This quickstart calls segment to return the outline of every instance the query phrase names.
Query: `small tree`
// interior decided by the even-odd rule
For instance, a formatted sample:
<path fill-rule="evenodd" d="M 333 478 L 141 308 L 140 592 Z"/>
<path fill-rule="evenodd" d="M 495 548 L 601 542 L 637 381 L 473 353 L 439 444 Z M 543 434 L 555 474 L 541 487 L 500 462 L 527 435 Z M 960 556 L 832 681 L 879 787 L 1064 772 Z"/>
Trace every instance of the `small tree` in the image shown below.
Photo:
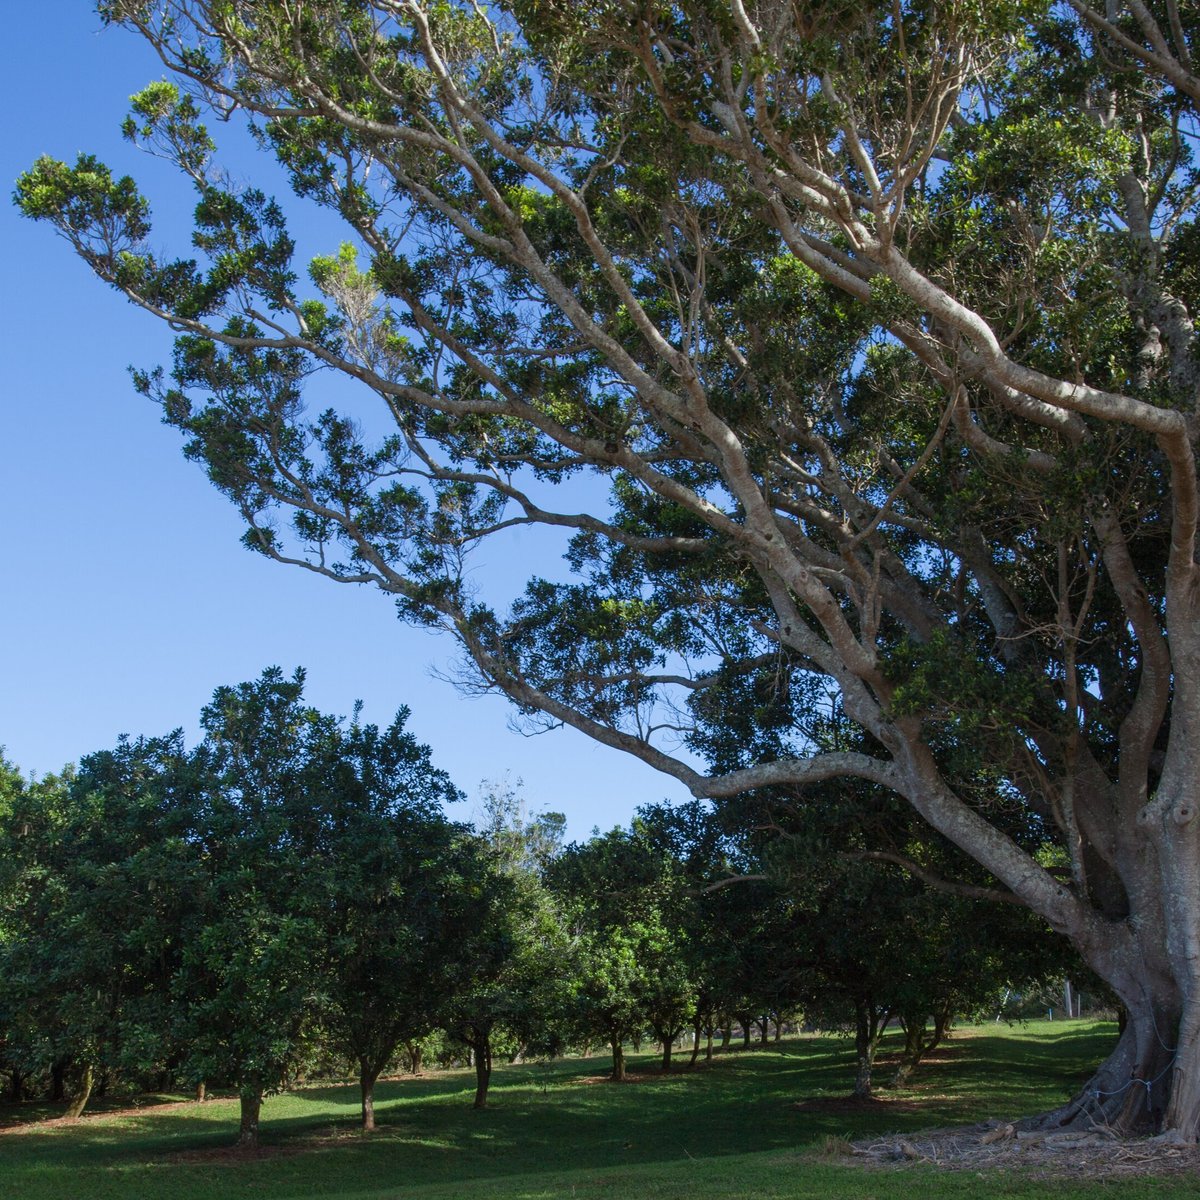
<path fill-rule="evenodd" d="M 477 1080 L 473 1105 L 478 1110 L 487 1107 L 492 1072 L 493 1036 L 497 1028 L 517 1019 L 527 1003 L 530 987 L 526 941 L 530 913 L 516 884 L 481 842 L 466 842 L 457 886 L 463 899 L 456 932 L 456 954 L 451 976 L 453 981 L 438 1022 L 450 1036 L 469 1048 Z"/>
<path fill-rule="evenodd" d="M 373 1093 L 376 1080 L 401 1043 L 416 1043 L 433 1029 L 453 987 L 455 958 L 463 952 L 460 925 L 463 831 L 445 821 L 440 806 L 460 796 L 446 774 L 432 766 L 429 749 L 403 730 L 408 710 L 402 710 L 388 729 L 323 720 L 308 752 L 304 821 L 316 831 L 304 881 L 307 892 L 319 897 L 321 951 L 317 960 L 324 1030 L 358 1068 L 364 1131 L 375 1128 Z"/>
<path fill-rule="evenodd" d="M 325 913 L 321 888 L 308 887 L 308 870 L 316 852 L 320 828 L 308 800 L 311 743 L 322 736 L 321 716 L 302 704 L 303 672 L 287 680 L 277 668 L 270 668 L 255 682 L 219 688 L 200 716 L 205 738 L 193 755 L 201 786 L 192 815 L 192 838 L 203 865 L 203 877 L 185 939 L 184 961 L 176 983 L 187 1047 L 186 1067 L 196 1079 L 226 1078 L 236 1084 L 241 1104 L 239 1146 L 256 1148 L 263 1096 L 283 1088 L 303 1060 L 306 1025 L 321 1003 L 321 976 L 313 965 L 321 962 Z"/>
<path fill-rule="evenodd" d="M 682 876 L 668 849 L 654 844 L 637 820 L 630 831 L 614 830 L 585 844 L 570 846 L 555 862 L 548 876 L 580 938 L 579 1018 L 586 1033 L 603 1037 L 613 1049 L 613 1080 L 623 1080 L 625 1073 L 623 1043 L 650 1026 L 663 1047 L 663 1071 L 669 1070 L 671 1044 L 694 1014 L 696 982 L 685 946 L 684 915 L 687 903 Z"/>
<path fill-rule="evenodd" d="M 558 853 L 563 825 L 562 815 L 553 813 L 531 818 L 525 814 L 518 790 L 505 784 L 486 784 L 484 810 L 478 841 L 471 846 L 470 873 L 464 870 L 463 894 L 471 899 L 463 911 L 457 986 L 443 1013 L 444 1029 L 470 1049 L 476 1072 L 475 1108 L 485 1108 L 490 1085 L 494 1034 L 501 1029 L 514 1039 L 517 1058 L 528 1048 L 551 1054 L 560 1048 L 573 977 L 573 952 L 557 905 L 544 885 L 543 874 Z"/>
<path fill-rule="evenodd" d="M 622 1083 L 626 1077 L 624 1046 L 644 1028 L 647 1019 L 641 996 L 645 980 L 638 962 L 643 940 L 643 927 L 634 925 L 626 927 L 612 926 L 600 931 L 590 931 L 579 936 L 577 942 L 579 960 L 578 975 L 577 1026 L 587 1042 L 596 1036 L 610 1047 L 612 1057 L 611 1080 Z"/>

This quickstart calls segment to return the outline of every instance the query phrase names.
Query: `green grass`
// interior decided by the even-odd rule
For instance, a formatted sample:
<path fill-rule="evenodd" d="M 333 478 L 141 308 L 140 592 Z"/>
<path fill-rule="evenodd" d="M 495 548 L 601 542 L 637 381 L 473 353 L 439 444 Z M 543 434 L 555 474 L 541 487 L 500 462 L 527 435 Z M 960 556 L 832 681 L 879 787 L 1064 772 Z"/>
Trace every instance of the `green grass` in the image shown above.
<path fill-rule="evenodd" d="M 366 1137 L 358 1133 L 356 1088 L 314 1088 L 270 1099 L 264 1107 L 263 1156 L 248 1160 L 221 1153 L 236 1134 L 237 1102 L 225 1099 L 120 1117 L 98 1114 L 75 1124 L 0 1132 L 0 1200 L 191 1200 L 316 1197 L 341 1200 L 447 1200 L 452 1197 L 521 1200 L 564 1197 L 762 1198 L 1023 1197 L 1042 1195 L 1046 1187 L 1013 1172 L 988 1176 L 917 1168 L 871 1173 L 822 1157 L 817 1147 L 826 1136 L 863 1136 L 1033 1112 L 1062 1102 L 1112 1044 L 1113 1028 L 1084 1021 L 1009 1027 L 991 1026 L 958 1032 L 939 1061 L 922 1068 L 911 1087 L 863 1110 L 837 1104 L 852 1076 L 850 1047 L 839 1039 L 801 1037 L 779 1048 L 724 1055 L 712 1069 L 617 1085 L 587 1082 L 605 1068 L 601 1059 L 497 1068 L 489 1110 L 472 1111 L 473 1076 L 465 1071 L 381 1084 L 377 1090 L 378 1132 Z M 1124 1200 L 1194 1196 L 1195 1182 L 1059 1185 L 1055 1196 L 1107 1195 Z M 651 1070 L 654 1059 L 633 1057 L 633 1068 Z"/>

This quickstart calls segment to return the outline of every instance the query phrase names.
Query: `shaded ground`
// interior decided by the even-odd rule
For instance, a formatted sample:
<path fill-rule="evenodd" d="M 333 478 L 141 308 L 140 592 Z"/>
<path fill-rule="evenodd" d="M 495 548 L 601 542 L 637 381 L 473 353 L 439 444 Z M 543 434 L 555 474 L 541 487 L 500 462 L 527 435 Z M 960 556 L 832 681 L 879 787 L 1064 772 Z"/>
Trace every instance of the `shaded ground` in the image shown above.
<path fill-rule="evenodd" d="M 852 1119 L 869 1113 L 873 1118 L 890 1114 L 908 1114 L 922 1111 L 927 1106 L 924 1099 L 903 1098 L 899 1096 L 878 1095 L 867 1097 L 849 1096 L 815 1097 L 795 1102 L 792 1107 L 800 1112 L 845 1116 Z"/>
<path fill-rule="evenodd" d="M 862 1200 L 865 1190 L 878 1200 L 998 1200 L 1040 1200 L 1043 1187 L 1028 1172 L 1041 1169 L 1025 1145 L 989 1155 L 986 1185 L 975 1172 L 922 1166 L 964 1156 L 924 1131 L 946 1128 L 949 1140 L 964 1143 L 1019 1116 L 1055 1107 L 1084 1082 L 1116 1036 L 1111 1025 L 1055 1022 L 1055 1026 L 989 1027 L 958 1032 L 948 1050 L 918 1071 L 911 1085 L 865 1105 L 846 1101 L 855 1070 L 853 1047 L 845 1038 L 802 1037 L 765 1049 L 721 1055 L 710 1068 L 660 1074 L 656 1055 L 630 1056 L 634 1087 L 613 1087 L 605 1077 L 608 1057 L 497 1067 L 489 1108 L 473 1111 L 474 1072 L 450 1071 L 387 1081 L 376 1092 L 377 1132 L 361 1134 L 357 1086 L 310 1087 L 268 1099 L 263 1111 L 261 1153 L 247 1155 L 233 1149 L 238 1127 L 237 1099 L 216 1097 L 201 1105 L 177 1096 L 150 1097 L 136 1107 L 113 1098 L 111 1108 L 73 1123 L 37 1120 L 45 1106 L 0 1107 L 0 1119 L 32 1121 L 18 1136 L 0 1136 L 0 1196 L 32 1200 L 213 1200 L 529 1200 L 642 1200 Z M 1170 1176 L 1120 1183 L 1109 1200 L 1196 1200 L 1193 1168 L 1165 1149 L 1159 1155 Z M 1095 1179 L 1070 1171 L 1055 1192 L 1064 1200 L 1094 1200 Z M 1111 1161 L 1128 1167 L 1133 1153 L 1108 1150 Z M 880 1151 L 854 1154 L 849 1139 Z M 915 1157 L 893 1151 L 906 1138 Z M 865 1184 L 863 1165 L 881 1166 Z M 973 1134 L 962 1125 L 989 1119 Z"/>
<path fill-rule="evenodd" d="M 197 1102 L 193 1100 L 179 1101 L 157 1101 L 151 1100 L 144 1103 L 135 1103 L 126 1107 L 98 1108 L 88 1109 L 78 1118 L 62 1117 L 44 1117 L 39 1119 L 11 1120 L 0 1124 L 0 1135 L 38 1132 L 53 1128 L 76 1125 L 93 1120 L 115 1118 L 142 1117 L 148 1114 L 160 1114 L 181 1110 L 196 1110 Z"/>

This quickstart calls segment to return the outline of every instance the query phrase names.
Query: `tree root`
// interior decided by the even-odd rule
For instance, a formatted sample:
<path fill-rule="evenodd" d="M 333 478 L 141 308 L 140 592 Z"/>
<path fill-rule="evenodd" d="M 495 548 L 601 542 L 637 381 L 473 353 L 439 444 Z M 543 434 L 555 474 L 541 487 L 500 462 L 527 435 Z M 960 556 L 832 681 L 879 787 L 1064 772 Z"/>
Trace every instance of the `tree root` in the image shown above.
<path fill-rule="evenodd" d="M 852 1143 L 850 1161 L 878 1169 L 926 1164 L 949 1170 L 974 1170 L 1028 1168 L 1037 1176 L 1103 1178 L 1165 1175 L 1200 1170 L 1200 1146 L 1181 1144 L 1167 1137 L 1125 1138 L 1103 1127 L 1047 1131 L 1021 1128 L 1019 1123 L 992 1121 L 976 1125 Z"/>

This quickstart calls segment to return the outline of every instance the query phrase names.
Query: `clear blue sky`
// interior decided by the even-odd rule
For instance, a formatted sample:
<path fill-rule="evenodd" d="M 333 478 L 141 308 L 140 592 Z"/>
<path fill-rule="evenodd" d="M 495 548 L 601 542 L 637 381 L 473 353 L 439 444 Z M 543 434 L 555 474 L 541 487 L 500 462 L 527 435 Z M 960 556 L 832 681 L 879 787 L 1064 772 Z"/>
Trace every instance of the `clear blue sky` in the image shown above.
<path fill-rule="evenodd" d="M 256 677 L 266 665 L 308 669 L 307 699 L 326 711 L 349 713 L 356 698 L 364 700 L 366 719 L 385 724 L 401 703 L 412 708 L 410 727 L 473 800 L 483 778 L 521 777 L 530 809 L 564 811 L 573 837 L 626 821 L 637 804 L 685 796 L 682 787 L 640 763 L 565 729 L 529 739 L 508 730 L 509 705 L 499 698 L 465 699 L 429 673 L 452 664 L 454 644 L 400 624 L 386 596 L 342 586 L 267 562 L 240 548 L 237 514 L 180 453 L 178 437 L 130 387 L 126 367 L 167 361 L 170 335 L 95 279 L 49 229 L 26 222 L 6 203 L 0 206 L 3 277 L 0 349 L 0 498 L 6 559 L 0 606 L 4 636 L 0 693 L 0 745 L 22 770 L 45 773 L 113 743 L 121 732 L 157 734 L 181 725 L 194 738 L 198 711 L 216 686 Z M 86 150 L 142 180 L 158 215 L 172 216 L 168 181 L 161 167 L 119 139 L 129 95 L 162 73 L 148 47 L 122 30 L 103 31 L 87 0 L 40 0 L 8 10 L 0 61 L 10 100 L 0 152 L 1 175 L 8 185 L 41 153 L 68 160 Z M 542 539 L 526 532 L 478 568 L 512 580 L 517 564 L 534 561 L 559 572 Z M 182 223 L 161 220 L 154 242 L 182 253 L 188 232 Z"/>

